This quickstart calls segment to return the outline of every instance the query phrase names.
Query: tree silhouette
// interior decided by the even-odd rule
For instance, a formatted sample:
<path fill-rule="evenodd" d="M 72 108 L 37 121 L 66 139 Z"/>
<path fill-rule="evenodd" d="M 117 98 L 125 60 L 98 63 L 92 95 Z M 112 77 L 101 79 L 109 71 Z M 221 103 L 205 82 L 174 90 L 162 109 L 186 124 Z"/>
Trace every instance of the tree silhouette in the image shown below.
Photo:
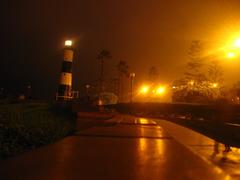
<path fill-rule="evenodd" d="M 192 41 L 189 51 L 189 60 L 186 67 L 185 77 L 178 80 L 174 82 L 173 99 L 173 101 L 184 102 L 188 102 L 207 103 L 222 98 L 224 95 L 223 77 L 223 73 L 222 68 L 219 61 L 216 56 L 207 56 L 207 57 L 203 55 L 203 46 L 201 41 L 197 40 L 198 41 Z"/>
<path fill-rule="evenodd" d="M 234 84 L 233 85 L 231 89 L 229 91 L 229 97 L 230 95 L 229 99 L 231 99 L 233 103 L 239 104 L 240 102 L 240 81 L 239 81 Z"/>
<path fill-rule="evenodd" d="M 222 67 L 219 62 L 219 60 L 211 60 L 213 61 L 209 61 L 208 68 L 208 77 L 207 77 L 211 87 L 208 89 L 210 90 L 209 94 L 215 99 L 220 98 L 222 94 L 223 88 L 223 71 Z M 217 85 L 215 86 L 217 87 L 213 87 L 213 84 Z"/>
<path fill-rule="evenodd" d="M 196 87 L 198 85 L 203 81 L 206 80 L 206 77 L 204 73 L 202 73 L 202 69 L 204 65 L 203 52 L 203 48 L 202 44 L 200 40 L 194 40 L 196 41 L 192 41 L 192 43 L 191 43 L 188 55 L 189 55 L 189 60 L 186 67 L 187 69 L 185 73 L 185 76 L 188 81 L 194 81 Z"/>
<path fill-rule="evenodd" d="M 100 74 L 100 84 L 101 90 L 102 92 L 104 88 L 103 86 L 104 70 L 104 60 L 107 59 L 111 59 L 112 57 L 109 51 L 105 49 L 103 49 L 99 54 L 97 57 L 100 61 L 101 65 Z"/>
<path fill-rule="evenodd" d="M 117 70 L 118 70 L 119 86 L 119 100 L 123 100 L 124 98 L 123 99 L 124 91 L 124 85 L 123 80 L 124 76 L 128 76 L 129 74 L 129 67 L 126 61 L 124 61 L 120 60 L 116 66 Z"/>
<path fill-rule="evenodd" d="M 214 83 L 222 83 L 223 81 L 223 71 L 221 66 L 218 60 L 214 60 L 210 61 L 208 68 L 208 77 L 209 81 L 213 82 Z"/>
<path fill-rule="evenodd" d="M 196 40 L 191 43 L 188 55 L 189 56 L 189 60 L 186 66 L 185 77 L 176 81 L 175 80 L 174 86 L 176 87 L 173 92 L 173 100 L 184 102 L 205 102 L 207 101 L 207 97 L 204 93 L 206 92 L 207 84 L 207 79 L 205 74 L 203 70 L 204 65 L 203 50 L 202 42 L 198 40 Z"/>

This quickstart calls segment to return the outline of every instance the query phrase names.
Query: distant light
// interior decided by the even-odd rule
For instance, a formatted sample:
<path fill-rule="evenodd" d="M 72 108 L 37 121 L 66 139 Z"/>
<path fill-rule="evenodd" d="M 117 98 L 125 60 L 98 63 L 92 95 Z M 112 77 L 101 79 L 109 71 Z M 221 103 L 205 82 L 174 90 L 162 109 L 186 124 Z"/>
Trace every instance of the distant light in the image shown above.
<path fill-rule="evenodd" d="M 140 125 L 141 124 L 148 124 L 148 120 L 144 118 L 139 118 Z"/>
<path fill-rule="evenodd" d="M 217 88 L 218 87 L 218 83 L 214 83 L 212 84 L 213 88 Z"/>
<path fill-rule="evenodd" d="M 235 41 L 234 46 L 240 48 L 240 38 L 239 38 Z"/>
<path fill-rule="evenodd" d="M 145 85 L 140 88 L 140 93 L 144 94 L 148 93 L 149 89 L 149 88 L 150 87 Z"/>
<path fill-rule="evenodd" d="M 235 57 L 235 53 L 231 52 L 229 52 L 228 54 L 227 52 L 227 57 L 230 58 L 234 58 Z"/>
<path fill-rule="evenodd" d="M 72 46 L 72 41 L 70 40 L 66 40 L 65 42 L 65 46 Z"/>
<path fill-rule="evenodd" d="M 173 89 L 176 89 L 176 86 L 172 86 Z"/>
<path fill-rule="evenodd" d="M 156 93 L 158 95 L 162 95 L 165 91 L 165 87 L 160 86 L 160 87 L 157 88 Z"/>
<path fill-rule="evenodd" d="M 102 100 L 98 100 L 98 105 L 103 105 L 103 101 Z"/>
<path fill-rule="evenodd" d="M 136 74 L 134 73 L 130 73 L 130 77 L 132 77 L 132 78 L 136 76 Z"/>
<path fill-rule="evenodd" d="M 194 81 L 193 80 L 188 83 L 193 86 L 194 85 Z"/>

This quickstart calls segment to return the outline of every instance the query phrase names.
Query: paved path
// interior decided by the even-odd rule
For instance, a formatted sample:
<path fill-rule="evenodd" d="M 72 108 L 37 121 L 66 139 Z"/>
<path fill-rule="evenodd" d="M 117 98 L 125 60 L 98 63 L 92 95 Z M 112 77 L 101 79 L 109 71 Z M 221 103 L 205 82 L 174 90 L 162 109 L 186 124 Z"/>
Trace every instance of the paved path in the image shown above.
<path fill-rule="evenodd" d="M 150 119 L 148 120 L 153 120 L 156 122 L 168 132 L 174 138 L 179 142 L 205 160 L 216 165 L 218 167 L 236 179 L 240 179 L 240 149 L 238 148 L 231 147 L 231 151 L 226 151 L 225 145 L 219 143 L 212 139 L 194 131 L 171 122 L 165 120 L 155 119 Z"/>
<path fill-rule="evenodd" d="M 173 180 L 181 179 L 186 180 L 192 179 L 207 180 L 209 179 L 214 180 L 229 179 L 229 176 L 220 171 L 214 166 L 204 161 L 191 151 L 179 143 L 161 127 L 157 125 L 154 121 L 126 116 L 118 116 L 94 127 L 79 131 L 75 136 L 68 137 L 56 143 L 22 155 L 0 162 L 0 178 L 6 180 L 10 179 L 59 180 L 72 179 L 95 180 Z"/>

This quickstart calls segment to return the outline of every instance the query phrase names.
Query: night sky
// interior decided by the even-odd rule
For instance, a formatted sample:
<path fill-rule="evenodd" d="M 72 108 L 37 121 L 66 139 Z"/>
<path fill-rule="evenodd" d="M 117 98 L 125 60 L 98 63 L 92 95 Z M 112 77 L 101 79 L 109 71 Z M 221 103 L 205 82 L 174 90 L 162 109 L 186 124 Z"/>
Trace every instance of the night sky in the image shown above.
<path fill-rule="evenodd" d="M 116 65 L 119 60 L 127 61 L 130 67 L 130 71 L 136 72 L 136 80 L 141 81 L 145 78 L 150 67 L 155 66 L 159 69 L 161 81 L 168 84 L 183 74 L 189 47 L 192 40 L 202 40 L 214 48 L 239 34 L 240 38 L 240 0 L 234 0 L 71 0 L 41 0 L 27 1 L 23 0 L 13 2 L 9 1 L 2 4 L 4 16 L 1 29 L 2 34 L 1 53 L 2 57 L 0 63 L 1 68 L 0 75 L 1 86 L 5 88 L 7 92 L 20 93 L 27 85 L 31 84 L 34 96 L 38 98 L 53 98 L 57 88 L 62 60 L 62 50 L 65 39 L 70 38 L 74 41 L 75 53 L 73 75 L 73 87 L 77 90 L 83 88 L 85 84 L 97 79 L 100 73 L 100 64 L 96 57 L 100 50 L 107 49 L 111 52 L 113 58 L 105 63 L 105 78 L 116 76 Z M 224 62 L 225 82 L 230 83 L 240 80 L 240 61 Z"/>

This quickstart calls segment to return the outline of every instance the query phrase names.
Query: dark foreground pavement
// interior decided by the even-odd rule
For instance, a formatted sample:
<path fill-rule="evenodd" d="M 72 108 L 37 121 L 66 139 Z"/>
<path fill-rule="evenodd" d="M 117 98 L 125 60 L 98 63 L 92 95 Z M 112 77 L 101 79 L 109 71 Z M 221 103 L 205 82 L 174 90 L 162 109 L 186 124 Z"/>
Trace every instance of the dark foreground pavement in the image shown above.
<path fill-rule="evenodd" d="M 231 178 L 214 166 L 203 160 L 179 143 L 154 122 L 146 119 L 136 118 L 128 116 L 118 116 L 114 118 L 94 127 L 79 131 L 75 136 L 68 137 L 56 143 L 39 149 L 34 151 L 23 154 L 17 157 L 8 159 L 0 162 L 0 178 L 5 180 L 10 179 L 33 179 L 50 180 L 54 179 L 61 180 L 70 179 L 97 180 L 101 179 L 106 180 L 172 180 L 184 179 L 183 180 L 193 179 L 216 180 L 227 179 Z"/>

